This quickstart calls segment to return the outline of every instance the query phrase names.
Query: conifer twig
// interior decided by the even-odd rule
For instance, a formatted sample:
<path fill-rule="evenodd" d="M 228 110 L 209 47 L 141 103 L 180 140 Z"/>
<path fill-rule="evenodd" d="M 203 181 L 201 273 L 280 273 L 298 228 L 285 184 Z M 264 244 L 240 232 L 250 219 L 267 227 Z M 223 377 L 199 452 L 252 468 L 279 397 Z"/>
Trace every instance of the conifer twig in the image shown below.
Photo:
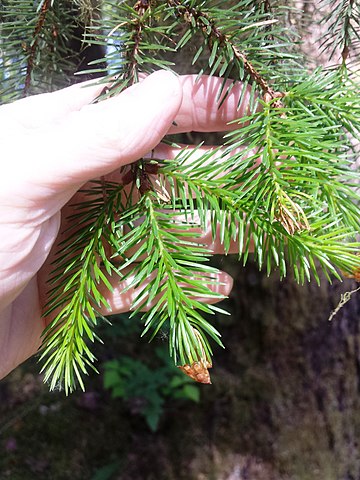
<path fill-rule="evenodd" d="M 344 38 L 344 44 L 341 52 L 341 56 L 343 61 L 344 64 L 348 58 L 349 52 L 350 36 L 349 31 L 351 27 L 350 20 L 350 15 L 346 15 L 344 19 L 344 33 L 345 31 Z M 349 7 L 348 7 L 350 12 L 352 11 L 354 3 L 354 0 L 349 0 Z"/>
<path fill-rule="evenodd" d="M 212 47 L 212 43 L 216 41 L 223 46 L 229 45 L 236 59 L 242 62 L 245 70 L 253 81 L 259 86 L 263 93 L 264 101 L 268 102 L 272 100 L 276 100 L 272 104 L 274 108 L 281 108 L 282 106 L 281 98 L 285 95 L 283 92 L 277 92 L 270 86 L 266 80 L 256 69 L 248 59 L 244 52 L 241 51 L 239 47 L 234 44 L 226 34 L 222 33 L 212 17 L 203 11 L 184 5 L 178 0 L 168 0 L 169 5 L 175 8 L 177 12 L 182 15 L 187 22 L 191 24 L 191 17 L 195 20 L 196 24 L 208 39 L 210 48 Z M 210 25 L 210 33 L 207 32 Z"/>
<path fill-rule="evenodd" d="M 359 2 L 352 0 L 338 0 L 335 2 L 332 0 L 322 0 L 320 6 L 326 13 L 320 22 L 327 25 L 326 31 L 322 36 L 320 46 L 324 52 L 329 50 L 329 59 L 331 59 L 337 51 L 338 52 L 344 66 L 346 66 L 349 56 L 352 52 L 355 58 L 359 51 L 360 29 L 360 7 Z"/>
<path fill-rule="evenodd" d="M 262 4 L 264 12 L 270 15 L 272 11 L 270 0 L 263 0 Z M 269 33 L 269 35 L 267 37 L 268 40 L 273 41 L 274 39 L 272 33 Z M 270 26 L 268 24 L 265 28 L 265 29 L 269 30 L 270 28 Z"/>
<path fill-rule="evenodd" d="M 334 310 L 331 313 L 328 319 L 328 321 L 332 321 L 332 320 L 343 306 L 351 299 L 351 296 L 360 290 L 360 287 L 357 288 L 353 290 L 349 291 L 348 291 L 343 294 L 341 294 L 340 300 L 338 304 Z"/>
<path fill-rule="evenodd" d="M 51 0 L 44 0 L 40 10 L 38 18 L 34 31 L 34 39 L 29 50 L 29 55 L 28 55 L 26 72 L 23 93 L 24 98 L 27 94 L 31 84 L 31 77 L 34 65 L 34 60 L 38 46 L 39 36 L 41 32 L 45 22 L 47 14 L 51 5 Z"/>
<path fill-rule="evenodd" d="M 128 54 L 130 59 L 130 63 L 131 67 L 128 72 L 127 77 L 130 78 L 131 83 L 135 83 L 138 81 L 137 74 L 136 70 L 137 62 L 136 58 L 139 53 L 139 46 L 142 38 L 142 34 L 143 26 L 142 19 L 150 5 L 149 0 L 138 0 L 135 5 L 134 9 L 139 15 L 138 19 L 133 20 L 134 27 L 132 37 L 134 44 L 133 48 Z"/>

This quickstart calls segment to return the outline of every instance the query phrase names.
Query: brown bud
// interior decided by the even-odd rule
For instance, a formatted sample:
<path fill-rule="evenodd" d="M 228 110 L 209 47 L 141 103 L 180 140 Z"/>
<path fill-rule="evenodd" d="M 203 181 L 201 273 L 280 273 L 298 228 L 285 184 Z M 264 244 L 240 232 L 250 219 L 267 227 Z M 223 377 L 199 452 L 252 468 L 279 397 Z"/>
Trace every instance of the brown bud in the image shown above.
<path fill-rule="evenodd" d="M 266 92 L 265 94 L 264 92 L 263 98 L 266 103 L 269 103 L 272 99 L 272 97 L 270 93 Z"/>
<path fill-rule="evenodd" d="M 201 352 L 197 361 L 196 361 L 191 364 L 187 364 L 179 367 L 181 371 L 194 380 L 200 383 L 207 384 L 211 384 L 210 373 L 209 375 L 208 369 L 212 368 L 212 364 L 207 359 L 203 345 L 203 340 L 200 333 L 196 328 L 192 327 L 193 332 L 196 338 L 198 339 Z"/>
<path fill-rule="evenodd" d="M 191 365 L 187 364 L 179 367 L 181 371 L 194 380 L 200 383 L 207 384 L 211 384 L 210 375 L 208 369 L 212 368 L 212 364 L 206 360 L 203 359 L 198 361 L 191 364 Z"/>
<path fill-rule="evenodd" d="M 135 180 L 135 175 L 132 169 L 130 170 L 129 170 L 123 175 L 121 180 L 123 185 L 127 185 Z"/>
<path fill-rule="evenodd" d="M 355 267 L 351 273 L 347 272 L 342 272 L 344 276 L 344 277 L 348 278 L 353 279 L 358 282 L 360 282 L 360 267 Z M 357 255 L 360 255 L 360 253 L 357 253 Z"/>
<path fill-rule="evenodd" d="M 144 168 L 144 169 L 147 174 L 157 174 L 159 169 L 159 165 L 156 163 L 145 163 Z"/>
<path fill-rule="evenodd" d="M 140 182 L 139 191 L 141 195 L 143 195 L 147 192 L 153 189 L 152 183 L 151 182 L 148 176 L 145 174 L 141 175 Z"/>
<path fill-rule="evenodd" d="M 297 232 L 300 232 L 306 230 L 310 230 L 310 226 L 308 222 L 307 218 L 302 208 L 287 195 L 283 193 L 282 199 L 279 199 L 278 209 L 276 214 L 275 219 L 280 222 L 289 235 L 293 235 Z"/>

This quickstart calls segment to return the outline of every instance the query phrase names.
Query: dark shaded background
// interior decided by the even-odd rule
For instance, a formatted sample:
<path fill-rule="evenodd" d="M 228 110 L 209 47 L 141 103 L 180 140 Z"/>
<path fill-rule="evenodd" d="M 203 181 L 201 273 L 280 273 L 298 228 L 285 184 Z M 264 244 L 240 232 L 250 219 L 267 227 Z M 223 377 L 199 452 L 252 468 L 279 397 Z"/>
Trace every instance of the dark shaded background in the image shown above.
<path fill-rule="evenodd" d="M 281 282 L 275 276 L 265 278 L 253 263 L 241 269 L 229 258 L 220 260 L 222 266 L 234 276 L 235 286 L 227 305 L 234 314 L 218 318 L 216 323 L 221 330 L 227 350 L 216 350 L 211 386 L 201 385 L 201 403 L 197 404 L 184 400 L 170 400 L 166 402 L 157 433 L 152 433 L 139 413 L 138 399 L 127 401 L 112 399 L 102 386 L 102 377 L 94 375 L 87 381 L 87 393 L 77 392 L 68 398 L 62 393 L 49 393 L 37 373 L 38 367 L 34 360 L 19 368 L 0 384 L 0 445 L 2 453 L 0 460 L 0 479 L 87 479 L 242 480 L 283 480 L 294 479 L 355 480 L 360 478 L 359 427 L 359 374 L 360 370 L 359 301 L 355 295 L 330 323 L 327 319 L 332 308 L 336 306 L 341 292 L 354 288 L 352 282 L 299 286 L 289 278 Z M 128 339 L 115 335 L 106 337 L 105 346 L 98 345 L 97 350 L 100 368 L 104 360 L 126 353 L 151 362 L 155 345 L 135 340 L 139 332 L 133 331 Z"/>

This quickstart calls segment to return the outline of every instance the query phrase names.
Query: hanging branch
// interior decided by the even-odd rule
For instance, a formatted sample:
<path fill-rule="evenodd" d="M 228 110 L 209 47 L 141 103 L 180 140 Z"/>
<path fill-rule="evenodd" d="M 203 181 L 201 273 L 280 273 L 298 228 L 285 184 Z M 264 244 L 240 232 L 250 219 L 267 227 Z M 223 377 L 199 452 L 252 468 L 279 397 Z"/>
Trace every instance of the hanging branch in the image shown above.
<path fill-rule="evenodd" d="M 326 92 L 330 99 L 333 86 L 330 80 L 320 86 L 313 79 L 290 89 L 283 101 L 284 94 L 275 90 L 236 43 L 236 38 L 222 32 L 212 15 L 176 0 L 151 5 L 147 0 L 138 0 L 133 7 L 125 5 L 110 33 L 123 28 L 120 51 L 124 60 L 119 69 L 119 76 L 103 96 L 114 94 L 138 80 L 138 69 L 149 71 L 160 64 L 157 55 L 163 45 L 154 41 L 157 34 L 163 38 L 163 31 L 151 23 L 152 19 L 177 15 L 174 28 L 184 21 L 192 27 L 178 43 L 180 49 L 198 29 L 202 32 L 210 49 L 209 66 L 212 74 L 223 60 L 220 72 L 229 72 L 234 60 L 240 73 L 244 72 L 262 92 L 264 107 L 242 120 L 242 126 L 228 137 L 228 155 L 213 163 L 211 156 L 201 156 L 197 161 L 185 150 L 173 161 L 153 163 L 140 159 L 123 172 L 122 186 L 131 184 L 130 193 L 123 192 L 126 198 L 106 211 L 102 217 L 95 208 L 93 232 L 86 233 L 87 223 L 83 223 L 83 231 L 76 231 L 78 238 L 69 239 L 68 245 L 79 245 L 79 258 L 84 259 L 75 266 L 66 264 L 67 258 L 61 257 L 57 270 L 65 269 L 72 280 L 71 299 L 68 284 L 63 292 L 66 303 L 58 320 L 64 336 L 51 337 L 59 326 L 54 322 L 45 339 L 46 378 L 51 379 L 51 386 L 64 381 L 67 392 L 72 390 L 78 374 L 64 368 L 68 347 L 68 322 L 73 330 L 74 345 L 84 348 L 79 331 L 87 326 L 93 339 L 96 322 L 89 312 L 94 302 L 88 293 L 90 286 L 97 300 L 100 274 L 96 269 L 98 279 L 92 277 L 93 262 L 103 253 L 102 262 L 122 278 L 129 278 L 129 287 L 140 291 L 132 305 L 133 312 L 140 314 L 144 325 L 143 334 L 151 332 L 154 337 L 165 324 L 169 327 L 169 352 L 185 373 L 199 381 L 210 382 L 208 370 L 211 366 L 211 348 L 207 335 L 220 345 L 219 333 L 202 314 L 212 314 L 219 308 L 199 302 L 196 298 L 221 298 L 210 289 L 218 272 L 205 264 L 209 255 L 207 249 L 193 241 L 193 229 L 206 229 L 210 218 L 213 239 L 220 227 L 220 239 L 226 252 L 232 242 L 237 241 L 245 262 L 249 253 L 251 238 L 259 267 L 265 265 L 269 274 L 275 264 L 282 276 L 286 275 L 286 258 L 290 261 L 296 279 L 302 282 L 313 274 L 318 282 L 316 262 L 320 263 L 326 275 L 339 276 L 336 267 L 350 271 L 354 264 L 354 253 L 358 245 L 350 241 L 340 246 L 343 239 L 354 236 L 351 222 L 358 224 L 359 215 L 350 192 L 337 181 L 338 177 L 347 178 L 345 168 L 339 160 L 340 134 L 321 111 L 318 100 L 303 100 L 315 87 L 314 97 Z M 102 209 L 111 202 L 111 194 L 105 178 L 101 180 Z M 258 150 L 247 157 L 233 155 L 232 150 L 245 145 Z M 103 255 L 108 251 L 101 241 L 105 234 L 113 254 L 110 258 L 123 259 L 116 266 Z M 76 367 L 84 373 L 93 360 L 87 351 L 85 357 Z M 73 293 L 82 305 L 82 310 L 73 311 Z M 86 248 L 87 235 L 92 235 L 92 248 Z M 176 220 L 179 214 L 185 216 L 186 221 L 179 225 Z M 53 291 L 54 302 L 58 301 L 58 286 Z M 151 302 L 155 303 L 145 314 L 141 311 Z M 258 25 L 266 25 L 260 12 Z M 341 112 L 343 107 L 339 97 L 335 97 Z M 352 105 L 352 98 L 346 98 L 346 106 Z M 63 370 L 53 367 L 53 362 L 63 366 Z M 254 168 L 260 154 L 262 161 Z"/>
<path fill-rule="evenodd" d="M 96 370 L 93 364 L 96 359 L 87 344 L 86 340 L 100 340 L 94 331 L 99 319 L 105 319 L 99 311 L 109 306 L 100 292 L 100 287 L 105 285 L 110 292 L 112 288 L 108 278 L 111 274 L 118 273 L 111 259 L 108 258 L 108 246 L 114 250 L 116 241 L 111 228 L 115 221 L 115 214 L 121 207 L 122 185 L 110 183 L 94 182 L 92 191 L 83 191 L 87 199 L 82 203 L 73 207 L 78 211 L 68 219 L 69 225 L 68 229 L 69 237 L 60 243 L 54 269 L 49 280 L 49 290 L 44 315 L 54 317 L 43 333 L 42 351 L 40 360 L 45 360 L 41 371 L 45 371 L 44 381 L 50 383 L 50 389 L 64 388 L 66 394 L 72 391 L 77 383 L 84 389 L 82 375 L 87 374 L 89 369 Z M 105 198 L 102 197 L 106 188 Z"/>

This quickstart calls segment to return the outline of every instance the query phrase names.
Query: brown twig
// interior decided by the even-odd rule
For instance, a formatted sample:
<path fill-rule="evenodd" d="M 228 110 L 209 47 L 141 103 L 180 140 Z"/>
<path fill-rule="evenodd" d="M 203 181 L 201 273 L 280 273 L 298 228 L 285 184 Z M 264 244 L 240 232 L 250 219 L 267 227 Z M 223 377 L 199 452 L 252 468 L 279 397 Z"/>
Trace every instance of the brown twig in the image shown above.
<path fill-rule="evenodd" d="M 272 10 L 270 0 L 263 0 L 262 4 L 264 13 L 268 14 L 270 17 Z M 272 42 L 274 39 L 274 37 L 271 32 L 271 28 L 268 24 L 265 28 L 266 31 L 270 32 L 267 36 L 266 39 Z"/>
<path fill-rule="evenodd" d="M 348 33 L 347 35 L 344 35 L 344 45 L 341 52 L 341 56 L 344 64 L 346 63 L 347 57 L 348 59 L 350 48 L 349 50 L 349 45 L 350 41 Z M 346 15 L 344 23 L 344 31 L 347 33 L 351 27 L 350 19 L 350 15 Z M 348 12 L 352 10 L 354 2 L 354 0 L 349 0 Z"/>
<path fill-rule="evenodd" d="M 176 9 L 177 12 L 189 23 L 191 23 L 193 19 L 198 27 L 208 39 L 210 48 L 214 41 L 218 41 L 221 46 L 230 45 L 234 55 L 243 65 L 245 70 L 252 79 L 261 89 L 263 93 L 263 97 L 266 102 L 274 100 L 273 105 L 275 108 L 283 107 L 281 99 L 286 94 L 274 90 L 255 68 L 242 51 L 230 40 L 228 36 L 222 33 L 220 29 L 216 26 L 215 21 L 206 13 L 194 8 L 190 8 L 182 4 L 180 0 L 168 0 L 169 5 Z M 208 33 L 209 29 L 210 25 L 210 33 Z"/>
<path fill-rule="evenodd" d="M 360 291 L 360 287 L 357 288 L 353 290 L 349 291 L 348 291 L 343 294 L 341 294 L 340 300 L 338 304 L 334 310 L 331 313 L 328 319 L 328 321 L 332 321 L 332 320 L 343 306 L 351 299 L 351 296 L 359 291 Z"/>
<path fill-rule="evenodd" d="M 263 0 L 262 4 L 264 5 L 264 9 L 266 13 L 270 13 L 271 11 L 271 7 L 270 0 Z"/>
<path fill-rule="evenodd" d="M 142 18 L 146 12 L 150 7 L 150 0 L 138 0 L 134 6 L 135 11 L 139 14 L 139 18 L 133 22 L 135 23 L 133 35 L 134 47 L 129 55 L 131 64 L 131 69 L 128 76 L 131 80 L 131 83 L 135 83 L 138 81 L 136 73 L 136 68 L 137 64 L 136 57 L 139 51 L 139 47 L 142 37 L 143 26 L 142 22 Z"/>
<path fill-rule="evenodd" d="M 130 79 L 130 85 L 138 82 L 136 69 L 137 65 L 136 57 L 139 52 L 139 47 L 142 37 L 143 25 L 142 18 L 150 6 L 150 0 L 137 0 L 134 6 L 134 10 L 138 13 L 139 17 L 133 20 L 133 25 L 134 29 L 133 34 L 133 38 L 134 45 L 131 51 L 128 55 L 129 62 L 131 66 L 126 76 L 129 81 Z M 125 77 L 121 76 L 117 79 L 109 86 L 105 86 L 101 93 L 95 100 L 97 103 L 102 97 L 107 96 L 118 87 L 119 82 L 123 83 Z M 123 178 L 123 183 L 125 180 L 125 183 L 134 181 L 137 177 L 138 165 L 141 160 L 131 165 L 131 170 L 126 173 Z M 106 186 L 106 181 L 104 175 L 101 179 L 103 200 L 105 204 L 107 199 Z M 141 184 L 141 188 L 145 190 L 147 184 L 145 178 L 146 174 L 144 170 L 144 173 Z"/>
<path fill-rule="evenodd" d="M 129 25 L 131 25 L 133 46 L 131 51 L 126 50 L 126 57 L 131 67 L 126 68 L 122 74 L 116 76 L 111 83 L 112 84 L 106 86 L 94 101 L 96 103 L 115 94 L 119 94 L 124 89 L 133 84 L 138 82 L 137 73 L 137 66 L 138 62 L 136 57 L 139 53 L 139 48 L 142 37 L 144 26 L 143 20 L 142 18 L 151 6 L 151 0 L 137 0 L 134 5 L 134 9 L 138 14 L 139 16 L 134 18 L 131 22 L 129 20 Z M 125 22 L 119 24 L 109 33 L 109 37 L 121 27 L 123 27 L 128 24 Z"/>
<path fill-rule="evenodd" d="M 36 53 L 40 33 L 45 22 L 46 16 L 49 10 L 51 4 L 51 0 L 44 0 L 43 4 L 42 4 L 36 25 L 34 31 L 34 40 L 29 50 L 29 56 L 28 54 L 26 73 L 24 85 L 23 96 L 26 96 L 30 87 L 31 83 L 31 76 L 34 66 L 34 60 Z"/>

